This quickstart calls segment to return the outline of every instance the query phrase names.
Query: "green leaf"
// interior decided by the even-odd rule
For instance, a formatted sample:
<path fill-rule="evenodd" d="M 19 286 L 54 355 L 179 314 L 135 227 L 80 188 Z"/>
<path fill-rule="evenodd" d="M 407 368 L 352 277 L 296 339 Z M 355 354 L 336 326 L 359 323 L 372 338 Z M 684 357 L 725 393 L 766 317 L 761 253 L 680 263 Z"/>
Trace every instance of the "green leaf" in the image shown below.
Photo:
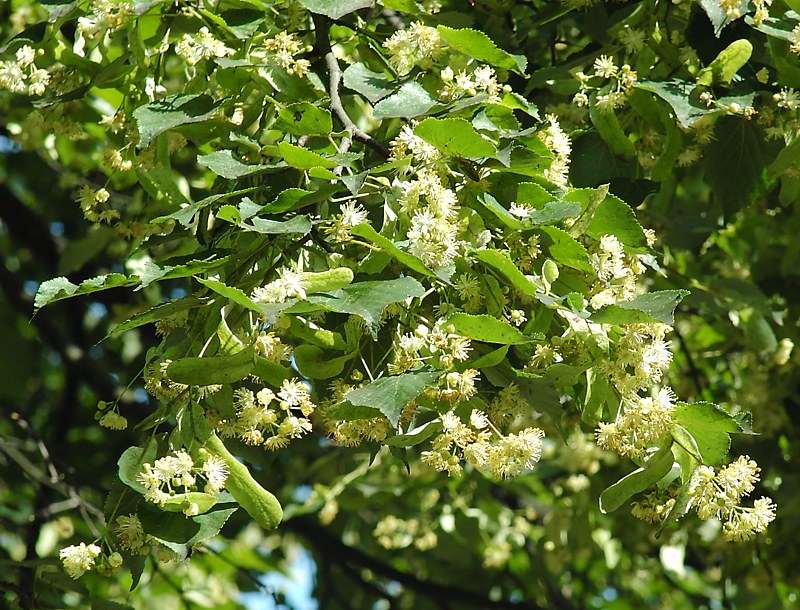
<path fill-rule="evenodd" d="M 351 228 L 351 234 L 362 237 L 375 244 L 388 253 L 399 262 L 411 269 L 421 274 L 428 276 L 435 276 L 435 274 L 417 257 L 401 250 L 389 239 L 384 236 L 379 234 L 370 224 L 366 223 Z"/>
<path fill-rule="evenodd" d="M 750 59 L 753 49 L 752 43 L 745 39 L 741 39 L 733 42 L 718 54 L 716 58 L 707 66 L 700 71 L 697 76 L 697 84 L 710 87 L 719 84 L 730 84 L 735 75 Z"/>
<path fill-rule="evenodd" d="M 338 312 L 358 315 L 364 319 L 371 333 L 376 336 L 378 324 L 382 313 L 386 306 L 390 304 L 403 301 L 411 297 L 421 297 L 425 292 L 424 286 L 412 277 L 402 277 L 391 280 L 359 282 L 331 292 L 329 296 L 321 295 L 308 295 L 308 302 L 318 304 Z"/>
<path fill-rule="evenodd" d="M 736 117 L 726 116 L 718 120 L 715 128 L 716 140 L 709 145 L 705 152 L 705 177 L 716 199 L 724 211 L 726 218 L 730 219 L 738 210 L 751 204 L 764 186 L 764 171 L 767 162 L 765 138 L 763 128 L 755 122 Z"/>
<path fill-rule="evenodd" d="M 232 355 L 201 357 L 188 357 L 174 360 L 167 366 L 166 373 L 167 377 L 177 383 L 200 386 L 231 383 L 244 379 L 253 371 L 254 357 L 254 346 L 250 346 Z"/>
<path fill-rule="evenodd" d="M 734 16 L 728 16 L 725 10 L 718 0 L 699 0 L 699 3 L 707 15 L 713 27 L 715 36 L 719 38 L 722 31 L 729 24 L 736 20 Z"/>
<path fill-rule="evenodd" d="M 395 89 L 389 83 L 385 74 L 379 72 L 375 72 L 366 67 L 362 62 L 356 62 L 343 71 L 343 82 L 344 86 L 359 93 L 374 104 L 392 93 Z"/>
<path fill-rule="evenodd" d="M 440 24 L 437 28 L 442 39 L 452 48 L 478 60 L 494 66 L 511 70 L 523 75 L 527 65 L 526 57 L 519 55 L 512 55 L 497 47 L 493 40 L 483 32 L 469 28 L 459 29 L 454 29 Z"/>
<path fill-rule="evenodd" d="M 374 0 L 299 0 L 300 4 L 313 13 L 323 14 L 331 19 L 338 19 L 355 11 L 372 6 Z"/>
<path fill-rule="evenodd" d="M 591 264 L 588 252 L 585 247 L 565 231 L 556 227 L 546 226 L 542 226 L 538 229 L 549 237 L 550 243 L 548 249 L 550 255 L 558 264 L 589 273 L 594 275 L 594 270 Z"/>
<path fill-rule="evenodd" d="M 523 230 L 527 228 L 526 223 L 509 213 L 507 209 L 497 201 L 495 197 L 489 193 L 485 192 L 478 195 L 477 200 L 489 211 L 493 214 L 506 226 L 515 230 Z"/>
<path fill-rule="evenodd" d="M 386 416 L 395 428 L 398 424 L 399 418 L 406 405 L 413 400 L 426 388 L 434 385 L 441 373 L 437 372 L 425 372 L 423 373 L 409 373 L 396 376 L 380 378 L 366 385 L 351 391 L 345 395 L 345 400 L 355 406 L 371 407 L 378 410 Z"/>
<path fill-rule="evenodd" d="M 118 475 L 120 480 L 126 485 L 141 494 L 145 494 L 147 490 L 136 478 L 145 463 L 151 463 L 156 459 L 157 451 L 157 443 L 154 437 L 150 437 L 147 443 L 144 447 L 131 447 L 126 450 L 118 460 Z"/>
<path fill-rule="evenodd" d="M 114 336 L 140 326 L 158 321 L 186 310 L 196 308 L 207 304 L 209 300 L 191 296 L 187 296 L 173 301 L 154 306 L 146 311 L 134 315 L 125 321 L 117 325 L 109 332 L 109 336 Z"/>
<path fill-rule="evenodd" d="M 459 312 L 454 314 L 448 319 L 447 324 L 454 325 L 456 333 L 474 340 L 490 343 L 496 343 L 509 345 L 516 344 L 524 344 L 533 342 L 537 339 L 525 335 L 516 328 L 505 322 L 489 315 L 473 315 Z"/>
<path fill-rule="evenodd" d="M 465 364 L 464 367 L 468 366 L 477 369 L 488 368 L 499 365 L 501 363 L 506 359 L 509 348 L 509 345 L 504 345 L 485 354 L 484 354 L 475 360 Z"/>
<path fill-rule="evenodd" d="M 218 534 L 231 515 L 238 509 L 239 505 L 231 501 L 221 501 L 206 513 L 190 518 L 178 513 L 165 512 L 145 504 L 138 513 L 143 526 L 150 535 L 182 557 L 186 556 L 189 549 L 198 544 L 212 538 Z"/>
<path fill-rule="evenodd" d="M 705 464 L 714 466 L 722 462 L 727 456 L 731 441 L 730 434 L 742 432 L 738 421 L 717 405 L 710 403 L 679 403 L 673 414 L 673 421 L 684 428 L 693 438 Z"/>
<path fill-rule="evenodd" d="M 598 239 L 604 235 L 611 234 L 615 236 L 625 245 L 634 248 L 645 251 L 649 249 L 645 234 L 632 209 L 620 199 L 612 195 L 608 195 L 604 198 L 595 211 L 586 231 L 591 237 Z"/>
<path fill-rule="evenodd" d="M 150 103 L 134 110 L 133 115 L 137 122 L 141 148 L 147 147 L 156 136 L 168 130 L 181 125 L 205 121 L 212 116 L 219 103 L 206 94 L 177 94 Z"/>
<path fill-rule="evenodd" d="M 204 514 L 214 506 L 218 501 L 217 497 L 211 494 L 200 492 L 188 492 L 173 495 L 161 505 L 162 510 L 169 512 L 182 512 L 192 504 L 197 504 L 198 508 L 197 514 Z"/>
<path fill-rule="evenodd" d="M 338 163 L 332 159 L 326 158 L 310 150 L 303 147 L 294 145 L 281 140 L 277 147 L 280 154 L 284 159 L 288 165 L 297 169 L 306 170 L 317 167 L 321 167 L 331 169 L 337 167 Z"/>
<path fill-rule="evenodd" d="M 239 288 L 229 286 L 220 281 L 212 279 L 205 279 L 197 277 L 195 279 L 200 283 L 216 293 L 239 305 L 257 313 L 261 313 L 259 307 Z"/>
<path fill-rule="evenodd" d="M 695 87 L 695 83 L 678 79 L 673 79 L 662 81 L 641 81 L 636 84 L 636 88 L 652 92 L 667 102 L 673 109 L 682 127 L 688 128 L 698 120 L 709 113 L 709 109 L 699 98 L 699 94 L 693 94 Z"/>
<path fill-rule="evenodd" d="M 625 159 L 633 159 L 636 155 L 636 149 L 632 141 L 625 135 L 616 113 L 612 110 L 608 110 L 591 103 L 590 110 L 590 116 L 592 123 L 597 130 L 606 142 L 613 153 Z"/>
<path fill-rule="evenodd" d="M 313 379 L 328 379 L 340 375 L 347 363 L 357 356 L 357 352 L 334 358 L 325 355 L 325 352 L 317 346 L 305 344 L 301 344 L 296 346 L 293 350 L 294 363 L 303 376 Z"/>
<path fill-rule="evenodd" d="M 601 493 L 600 498 L 600 509 L 602 513 L 609 513 L 619 508 L 634 495 L 648 489 L 667 475 L 672 468 L 674 460 L 670 443 L 666 443 L 653 455 L 648 459 L 644 466 L 627 475 Z"/>
<path fill-rule="evenodd" d="M 298 102 L 287 106 L 279 110 L 277 119 L 273 125 L 273 129 L 278 129 L 296 135 L 328 135 L 333 129 L 331 113 L 327 110 L 319 108 L 308 102 Z"/>
<path fill-rule="evenodd" d="M 674 322 L 674 311 L 680 301 L 690 293 L 686 290 L 665 290 L 646 293 L 628 301 L 621 301 L 603 308 L 593 314 L 589 319 L 594 322 L 608 324 L 622 325 L 629 324 L 661 322 L 671 326 Z"/>
<path fill-rule="evenodd" d="M 480 261 L 503 275 L 512 285 L 512 286 L 528 296 L 537 297 L 539 292 L 534 284 L 519 270 L 511 259 L 508 253 L 497 250 L 484 249 L 471 253 L 471 257 Z"/>
<path fill-rule="evenodd" d="M 418 445 L 436 434 L 439 434 L 442 430 L 442 424 L 437 420 L 427 422 L 413 429 L 406 433 L 392 436 L 383 441 L 383 444 L 392 447 L 409 447 Z"/>
<path fill-rule="evenodd" d="M 266 166 L 247 164 L 235 158 L 231 150 L 226 149 L 213 152 L 206 155 L 200 155 L 197 159 L 198 164 L 207 167 L 216 174 L 227 179 L 234 179 L 264 171 L 267 167 Z"/>
<path fill-rule="evenodd" d="M 457 157 L 487 157 L 496 158 L 497 152 L 493 144 L 481 136 L 469 122 L 464 119 L 456 118 L 437 119 L 430 117 L 420 122 L 414 129 L 415 134 L 442 151 L 445 155 Z"/>
<path fill-rule="evenodd" d="M 242 223 L 238 224 L 241 228 L 263 234 L 308 234 L 312 228 L 312 222 L 308 216 L 304 215 L 298 215 L 286 221 L 278 221 L 255 217 L 252 219 L 250 224 Z"/>
<path fill-rule="evenodd" d="M 440 102 L 431 94 L 415 81 L 405 83 L 394 93 L 378 102 L 373 109 L 373 115 L 376 120 L 401 117 L 412 118 L 425 114 Z"/>
<path fill-rule="evenodd" d="M 116 273 L 110 273 L 85 280 L 79 285 L 72 283 L 65 277 L 59 277 L 42 282 L 38 288 L 34 301 L 34 312 L 46 305 L 57 301 L 72 297 L 118 287 L 135 285 L 140 282 L 135 276 L 130 278 L 122 274 Z"/>

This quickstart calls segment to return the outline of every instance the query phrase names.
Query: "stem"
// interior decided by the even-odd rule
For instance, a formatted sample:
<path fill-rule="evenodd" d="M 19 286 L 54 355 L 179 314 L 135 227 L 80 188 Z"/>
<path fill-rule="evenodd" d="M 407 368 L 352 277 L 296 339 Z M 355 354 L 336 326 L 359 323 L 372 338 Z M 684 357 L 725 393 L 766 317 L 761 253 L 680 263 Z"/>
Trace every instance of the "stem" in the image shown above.
<path fill-rule="evenodd" d="M 331 46 L 330 39 L 329 23 L 326 18 L 318 14 L 313 14 L 312 16 L 316 32 L 316 43 L 321 55 L 324 56 L 329 75 L 330 108 L 344 126 L 351 138 L 359 139 L 374 150 L 384 158 L 389 158 L 389 153 L 385 146 L 357 127 L 344 108 L 339 92 L 342 76 L 342 72 Z M 349 148 L 346 138 L 341 146 Z"/>

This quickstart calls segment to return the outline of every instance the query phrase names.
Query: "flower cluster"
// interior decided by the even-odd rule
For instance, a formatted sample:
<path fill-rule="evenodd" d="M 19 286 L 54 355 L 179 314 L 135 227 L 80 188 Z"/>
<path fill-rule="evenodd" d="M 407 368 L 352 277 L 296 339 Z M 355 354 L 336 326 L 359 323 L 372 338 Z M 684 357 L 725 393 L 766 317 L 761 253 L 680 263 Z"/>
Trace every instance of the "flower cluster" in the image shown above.
<path fill-rule="evenodd" d="M 497 81 L 496 73 L 491 67 L 482 65 L 470 72 L 462 69 L 455 73 L 449 65 L 441 70 L 440 77 L 444 84 L 443 88 L 438 92 L 438 96 L 441 100 L 449 102 L 465 96 L 475 96 L 479 94 L 484 94 L 488 96 L 486 102 L 491 103 L 496 103 L 500 100 L 499 95 L 503 89 Z"/>
<path fill-rule="evenodd" d="M 101 549 L 98 545 L 94 544 L 87 545 L 83 542 L 78 545 L 74 545 L 60 549 L 59 556 L 65 570 L 71 578 L 76 579 L 82 576 L 85 572 L 89 571 L 94 567 L 96 558 L 100 555 Z"/>
<path fill-rule="evenodd" d="M 110 193 L 104 188 L 94 189 L 87 185 L 83 185 L 79 190 L 76 197 L 85 218 L 90 222 L 96 223 L 103 222 L 110 222 L 119 218 L 121 214 L 116 210 L 112 209 L 106 205 L 110 198 Z"/>
<path fill-rule="evenodd" d="M 374 528 L 373 533 L 379 545 L 387 549 L 395 549 L 406 548 L 412 545 L 420 551 L 426 551 L 435 547 L 438 543 L 438 537 L 429 524 L 418 519 L 402 519 L 392 515 L 387 515 Z"/>
<path fill-rule="evenodd" d="M 224 419 L 212 414 L 210 418 L 213 424 L 223 437 L 235 437 L 250 445 L 259 445 L 270 450 L 285 448 L 292 440 L 300 437 L 312 430 L 312 424 L 308 418 L 316 408 L 310 397 L 308 386 L 298 379 L 284 380 L 277 394 L 265 387 L 256 393 L 246 388 L 239 388 L 234 393 L 236 412 L 235 418 Z"/>
<path fill-rule="evenodd" d="M 308 72 L 311 65 L 308 60 L 295 57 L 307 50 L 302 41 L 298 39 L 294 33 L 282 32 L 272 38 L 265 41 L 264 46 L 273 60 L 290 74 L 294 74 L 300 77 L 305 76 Z"/>
<path fill-rule="evenodd" d="M 134 15 L 134 5 L 130 0 L 93 0 L 91 4 L 91 13 L 78 19 L 78 29 L 84 39 L 95 40 L 125 25 Z"/>
<path fill-rule="evenodd" d="M 398 374 L 419 368 L 425 363 L 443 369 L 449 369 L 455 361 L 464 362 L 467 358 L 471 348 L 469 339 L 455 333 L 455 327 L 446 327 L 443 320 L 439 320 L 431 327 L 421 324 L 412 332 L 401 335 L 396 342 L 394 358 L 388 369 L 391 375 Z"/>
<path fill-rule="evenodd" d="M 406 235 L 409 241 L 409 251 L 422 260 L 425 265 L 431 268 L 438 268 L 448 266 L 457 256 L 461 243 L 459 239 L 458 208 L 458 200 L 454 191 L 444 186 L 437 173 L 420 170 L 415 180 L 408 181 L 398 181 L 396 185 L 401 193 L 398 202 L 401 211 L 409 218 Z"/>
<path fill-rule="evenodd" d="M 290 298 L 297 298 L 302 300 L 306 298 L 306 293 L 303 283 L 303 274 L 288 268 L 283 268 L 278 270 L 279 277 L 275 280 L 261 287 L 257 287 L 252 291 L 251 298 L 254 302 L 273 303 L 280 303 L 285 301 Z"/>
<path fill-rule="evenodd" d="M 570 137 L 561 129 L 556 115 L 548 115 L 545 117 L 547 125 L 543 130 L 539 132 L 539 136 L 544 142 L 548 149 L 554 154 L 554 158 L 549 167 L 545 172 L 545 177 L 552 182 L 560 186 L 566 186 L 568 179 L 571 152 L 572 150 Z"/>
<path fill-rule="evenodd" d="M 774 519 L 776 506 L 770 498 L 763 497 L 755 501 L 753 507 L 745 507 L 740 504 L 743 497 L 749 495 L 754 489 L 759 477 L 760 469 L 754 460 L 745 455 L 723 467 L 717 472 L 710 466 L 700 466 L 696 471 L 691 484 L 692 503 L 701 519 L 715 518 L 723 521 L 723 536 L 727 541 L 747 541 L 757 533 L 763 532 Z"/>
<path fill-rule="evenodd" d="M 195 65 L 204 59 L 208 59 L 213 57 L 220 58 L 230 55 L 234 52 L 227 47 L 219 40 L 214 37 L 210 32 L 207 27 L 203 27 L 194 35 L 183 34 L 175 45 L 175 50 L 176 54 L 186 60 L 189 65 Z"/>
<path fill-rule="evenodd" d="M 329 411 L 336 405 L 346 400 L 346 394 L 358 387 L 338 378 L 328 386 L 331 394 L 330 399 L 321 405 L 325 428 L 327 433 L 335 442 L 344 446 L 351 447 L 360 445 L 364 442 L 380 442 L 386 439 L 392 432 L 392 426 L 388 419 L 384 416 L 350 420 L 342 420 L 331 416 Z"/>
<path fill-rule="evenodd" d="M 382 44 L 388 50 L 390 63 L 400 75 L 408 74 L 416 65 L 427 69 L 443 50 L 443 42 L 436 28 L 426 26 L 418 21 L 411 24 L 407 29 L 399 30 Z"/>
<path fill-rule="evenodd" d="M 590 95 L 593 91 L 594 103 L 599 110 L 609 112 L 624 106 L 637 80 L 637 74 L 627 63 L 617 67 L 612 56 L 602 55 L 593 62 L 593 73 L 588 75 L 580 71 L 574 75 L 581 85 L 579 91 L 573 98 L 573 103 L 579 106 L 587 106 L 590 102 Z"/>
<path fill-rule="evenodd" d="M 156 460 L 152 463 L 145 463 L 135 480 L 146 489 L 145 499 L 157 505 L 162 505 L 178 495 L 198 491 L 198 478 L 206 480 L 202 488 L 205 493 L 214 494 L 219 493 L 224 487 L 228 474 L 227 465 L 218 457 L 210 455 L 204 459 L 202 465 L 197 465 L 190 454 L 181 449 Z M 187 499 L 183 511 L 186 516 L 193 516 L 199 514 L 199 506 Z"/>
<path fill-rule="evenodd" d="M 36 51 L 31 47 L 26 45 L 17 50 L 14 60 L 0 61 L 0 87 L 15 93 L 26 93 L 31 96 L 39 96 L 43 95 L 51 78 L 51 74 L 47 70 L 35 68 Z"/>
<path fill-rule="evenodd" d="M 367 211 L 360 205 L 352 201 L 346 203 L 341 206 L 340 213 L 332 217 L 330 226 L 326 227 L 325 231 L 335 242 L 342 243 L 351 239 L 350 230 L 354 227 L 367 221 Z"/>
<path fill-rule="evenodd" d="M 538 428 L 526 428 L 516 433 L 501 434 L 492 424 L 485 412 L 473 409 L 469 418 L 469 423 L 464 423 L 454 410 L 439 416 L 443 430 L 432 442 L 431 450 L 422 452 L 421 460 L 437 470 L 457 475 L 463 471 L 463 459 L 478 468 L 487 468 L 496 478 L 510 478 L 518 475 L 526 469 L 532 469 L 540 458 L 543 444 L 544 432 Z"/>

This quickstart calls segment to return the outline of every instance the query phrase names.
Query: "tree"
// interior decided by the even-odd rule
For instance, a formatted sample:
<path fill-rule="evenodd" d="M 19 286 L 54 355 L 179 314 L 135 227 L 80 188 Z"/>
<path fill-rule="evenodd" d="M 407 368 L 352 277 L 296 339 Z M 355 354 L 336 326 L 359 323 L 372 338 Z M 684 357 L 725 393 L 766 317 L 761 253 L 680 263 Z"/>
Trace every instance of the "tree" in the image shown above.
<path fill-rule="evenodd" d="M 241 607 L 249 590 L 285 602 L 262 575 L 297 570 L 298 557 L 313 558 L 314 596 L 324 608 L 478 608 L 793 607 L 799 591 L 786 512 L 796 501 L 794 378 L 794 225 L 800 24 L 793 1 L 602 2 L 223 0 L 215 4 L 145 0 L 73 2 L 7 2 L 0 72 L 3 112 L 0 309 L 9 329 L 2 370 L 2 546 L 4 602 L 13 607 Z"/>

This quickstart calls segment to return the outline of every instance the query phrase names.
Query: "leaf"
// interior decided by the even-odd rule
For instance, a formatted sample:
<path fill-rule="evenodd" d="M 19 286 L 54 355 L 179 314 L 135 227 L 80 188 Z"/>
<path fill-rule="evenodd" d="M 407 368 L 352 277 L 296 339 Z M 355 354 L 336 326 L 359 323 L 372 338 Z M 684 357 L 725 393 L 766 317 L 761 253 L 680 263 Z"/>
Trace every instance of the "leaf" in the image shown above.
<path fill-rule="evenodd" d="M 528 215 L 528 219 L 535 225 L 547 224 L 567 218 L 577 217 L 580 213 L 581 209 L 580 205 L 576 202 L 566 201 L 551 201 L 539 209 L 532 210 Z"/>
<path fill-rule="evenodd" d="M 485 354 L 484 354 L 475 360 L 463 365 L 478 369 L 489 368 L 498 365 L 506 359 L 509 348 L 509 345 L 504 345 Z"/>
<path fill-rule="evenodd" d="M 512 285 L 512 286 L 528 296 L 537 297 L 540 292 L 532 282 L 519 270 L 511 259 L 508 253 L 495 250 L 486 249 L 473 252 L 470 257 L 478 260 L 502 274 Z"/>
<path fill-rule="evenodd" d="M 565 431 L 562 422 L 562 417 L 564 410 L 561 400 L 561 395 L 552 380 L 519 370 L 513 369 L 513 381 L 519 389 L 521 395 L 534 411 L 548 415 L 556 428 L 563 436 Z"/>
<path fill-rule="evenodd" d="M 203 492 L 188 492 L 173 495 L 161 505 L 162 510 L 169 512 L 182 512 L 192 504 L 197 504 L 198 514 L 204 514 L 214 506 L 218 501 L 217 496 Z"/>
<path fill-rule="evenodd" d="M 739 210 L 751 204 L 764 186 L 764 170 L 766 166 L 766 146 L 763 128 L 755 122 L 735 117 L 725 116 L 717 121 L 715 132 L 717 139 L 707 147 L 705 154 L 705 177 L 728 220 Z"/>
<path fill-rule="evenodd" d="M 110 331 L 108 336 L 114 336 L 140 326 L 161 320 L 165 318 L 189 309 L 197 308 L 208 303 L 207 299 L 203 299 L 193 296 L 182 297 L 182 298 L 155 306 L 143 312 L 136 314 L 125 321 L 116 326 Z"/>
<path fill-rule="evenodd" d="M 341 374 L 346 364 L 356 356 L 357 352 L 334 358 L 327 357 L 324 351 L 317 346 L 305 344 L 301 344 L 296 346 L 293 350 L 293 357 L 295 365 L 303 376 L 313 379 L 329 379 Z"/>
<path fill-rule="evenodd" d="M 212 279 L 206 279 L 195 277 L 197 281 L 216 293 L 241 306 L 261 314 L 261 311 L 256 303 L 255 303 L 239 288 L 229 286 L 220 281 Z"/>
<path fill-rule="evenodd" d="M 232 383 L 244 379 L 252 372 L 254 363 L 254 346 L 250 346 L 232 355 L 201 357 L 187 357 L 174 360 L 167 366 L 166 376 L 174 382 L 190 385 L 203 386 L 207 385 Z"/>
<path fill-rule="evenodd" d="M 323 14 L 331 19 L 338 19 L 355 11 L 372 6 L 374 0 L 299 0 L 300 4 L 313 13 Z"/>
<path fill-rule="evenodd" d="M 436 372 L 426 372 L 422 373 L 409 373 L 396 376 L 380 378 L 368 384 L 347 393 L 343 399 L 355 406 L 371 407 L 377 409 L 386 416 L 395 428 L 398 424 L 399 418 L 407 404 L 418 396 L 424 389 L 433 385 L 442 373 Z"/>
<path fill-rule="evenodd" d="M 716 465 L 722 462 L 727 456 L 731 441 L 730 434 L 743 431 L 738 421 L 717 405 L 710 403 L 679 403 L 673 414 L 673 421 L 684 428 L 693 438 L 705 464 Z"/>
<path fill-rule="evenodd" d="M 148 490 L 135 479 L 145 463 L 151 463 L 155 460 L 157 453 L 157 443 L 154 437 L 150 437 L 147 443 L 144 447 L 131 447 L 126 450 L 118 460 L 118 475 L 120 480 L 126 485 L 141 494 L 145 494 Z"/>
<path fill-rule="evenodd" d="M 375 72 L 366 67 L 362 62 L 356 62 L 343 71 L 343 82 L 344 86 L 359 93 L 369 100 L 373 104 L 379 101 L 392 93 L 394 89 L 389 83 L 385 74 L 379 72 Z"/>
<path fill-rule="evenodd" d="M 144 529 L 160 542 L 177 553 L 185 558 L 190 548 L 217 535 L 229 518 L 240 506 L 234 502 L 225 500 L 218 503 L 210 510 L 204 514 L 189 518 L 179 513 L 164 512 L 148 505 L 140 509 L 138 513 Z"/>
<path fill-rule="evenodd" d="M 625 245 L 634 248 L 645 251 L 649 249 L 645 234 L 632 209 L 620 199 L 612 195 L 608 195 L 601 202 L 595 211 L 586 231 L 591 237 L 598 239 L 604 235 L 611 234 L 615 236 Z"/>
<path fill-rule="evenodd" d="M 442 151 L 445 155 L 459 157 L 471 157 L 475 158 L 486 157 L 496 158 L 497 152 L 493 144 L 481 136 L 469 122 L 464 119 L 456 118 L 437 119 L 430 117 L 420 122 L 414 129 L 415 134 Z"/>
<path fill-rule="evenodd" d="M 474 340 L 490 343 L 496 343 L 509 345 L 530 343 L 536 340 L 532 337 L 526 336 L 516 328 L 505 322 L 489 315 L 473 315 L 459 312 L 454 314 L 448 319 L 447 324 L 453 324 L 456 333 Z"/>
<path fill-rule="evenodd" d="M 625 135 L 616 113 L 612 110 L 607 110 L 594 103 L 590 105 L 590 116 L 592 124 L 597 130 L 605 141 L 613 153 L 625 159 L 633 159 L 636 155 L 636 149 L 632 141 Z"/>
<path fill-rule="evenodd" d="M 695 83 L 678 79 L 672 79 L 663 81 L 641 81 L 636 84 L 636 88 L 651 92 L 657 95 L 667 102 L 673 109 L 682 127 L 688 128 L 698 120 L 709 113 L 709 109 L 699 98 L 699 94 L 692 95 L 695 89 Z"/>
<path fill-rule="evenodd" d="M 527 65 L 526 57 L 519 55 L 512 55 L 497 47 L 493 40 L 483 32 L 469 28 L 459 29 L 454 29 L 440 24 L 437 29 L 443 40 L 453 49 L 461 52 L 470 57 L 497 67 L 505 68 L 523 75 Z"/>
<path fill-rule="evenodd" d="M 277 119 L 273 125 L 273 129 L 278 129 L 296 135 L 328 135 L 333 129 L 331 113 L 308 102 L 298 102 L 284 107 L 279 110 Z"/>
<path fill-rule="evenodd" d="M 365 238 L 375 244 L 388 253 L 399 262 L 411 269 L 421 274 L 429 276 L 436 275 L 417 257 L 401 250 L 389 239 L 384 236 L 379 234 L 370 224 L 365 223 L 356 226 L 351 229 L 351 234 Z"/>
<path fill-rule="evenodd" d="M 519 230 L 523 230 L 527 228 L 526 223 L 520 219 L 510 214 L 506 208 L 498 202 L 494 196 L 487 192 L 478 194 L 477 200 L 489 211 L 493 214 L 506 226 L 512 229 Z"/>
<path fill-rule="evenodd" d="M 338 163 L 332 159 L 326 158 L 310 150 L 303 147 L 294 145 L 281 140 L 277 147 L 280 154 L 284 159 L 288 165 L 297 169 L 306 170 L 316 167 L 321 167 L 331 169 L 337 167 Z"/>
<path fill-rule="evenodd" d="M 213 152 L 206 155 L 201 155 L 197 157 L 198 164 L 205 166 L 218 175 L 227 179 L 234 179 L 264 171 L 268 166 L 246 164 L 235 158 L 231 150 L 227 149 Z"/>
<path fill-rule="evenodd" d="M 329 296 L 321 295 L 308 295 L 308 302 L 319 304 L 338 312 L 358 315 L 364 319 L 373 336 L 377 334 L 377 326 L 384 308 L 390 304 L 403 301 L 412 297 L 421 297 L 425 292 L 424 286 L 412 277 L 403 277 L 391 280 L 359 282 L 331 292 Z"/>
<path fill-rule="evenodd" d="M 79 285 L 72 283 L 65 277 L 59 277 L 42 282 L 39 286 L 34 299 L 34 312 L 46 305 L 54 302 L 75 296 L 92 293 L 112 288 L 135 285 L 139 283 L 139 279 L 134 276 L 130 278 L 122 274 L 116 273 L 110 273 L 85 280 Z"/>
<path fill-rule="evenodd" d="M 733 42 L 718 54 L 716 58 L 707 66 L 700 71 L 697 76 L 697 84 L 710 87 L 717 84 L 730 84 L 735 75 L 749 60 L 752 54 L 753 48 L 752 44 L 746 39 L 741 39 Z"/>
<path fill-rule="evenodd" d="M 383 444 L 392 447 L 409 447 L 418 445 L 436 434 L 442 432 L 442 425 L 440 421 L 436 420 L 427 422 L 403 434 L 392 436 L 384 440 Z"/>
<path fill-rule="evenodd" d="M 144 148 L 148 146 L 156 136 L 168 130 L 181 125 L 205 121 L 212 116 L 219 103 L 206 94 L 177 94 L 150 103 L 134 110 L 133 115 L 137 122 L 140 140 L 139 147 Z"/>
<path fill-rule="evenodd" d="M 699 3 L 707 15 L 713 27 L 715 36 L 719 38 L 722 31 L 729 24 L 736 20 L 734 16 L 728 16 L 724 8 L 718 0 L 699 0 Z"/>
<path fill-rule="evenodd" d="M 241 228 L 257 232 L 263 234 L 307 234 L 311 231 L 312 223 L 309 217 L 305 215 L 298 215 L 286 221 L 277 221 L 256 217 L 252 218 L 251 224 L 242 223 L 238 224 Z"/>
<path fill-rule="evenodd" d="M 565 231 L 556 227 L 542 226 L 538 229 L 549 237 L 551 243 L 548 248 L 549 254 L 558 264 L 589 273 L 594 274 L 594 270 L 590 262 L 588 252 L 585 247 Z"/>
<path fill-rule="evenodd" d="M 590 316 L 590 320 L 597 323 L 623 325 L 628 324 L 661 322 L 671 326 L 674 322 L 674 311 L 680 301 L 691 292 L 685 290 L 665 290 L 646 293 L 628 301 L 623 301 L 604 307 Z"/>
<path fill-rule="evenodd" d="M 394 93 L 378 102 L 373 109 L 373 115 L 376 120 L 399 117 L 412 118 L 425 114 L 440 102 L 431 94 L 415 81 L 405 83 Z"/>
<path fill-rule="evenodd" d="M 666 476 L 672 468 L 674 458 L 672 454 L 671 443 L 666 443 L 653 455 L 648 459 L 644 466 L 627 475 L 601 493 L 599 503 L 601 512 L 605 514 L 620 508 L 624 503 L 634 495 L 646 490 Z"/>

